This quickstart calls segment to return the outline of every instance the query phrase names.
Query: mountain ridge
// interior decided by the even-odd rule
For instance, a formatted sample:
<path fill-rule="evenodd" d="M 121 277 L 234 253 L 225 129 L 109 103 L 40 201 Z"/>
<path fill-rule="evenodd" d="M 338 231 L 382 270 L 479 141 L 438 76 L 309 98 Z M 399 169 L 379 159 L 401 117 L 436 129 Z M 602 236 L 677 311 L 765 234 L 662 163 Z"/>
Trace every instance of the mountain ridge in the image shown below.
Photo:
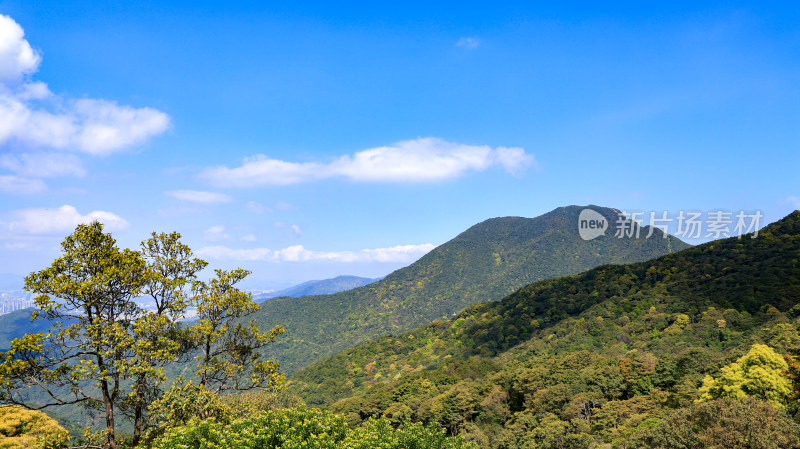
<path fill-rule="evenodd" d="M 598 265 L 646 260 L 690 246 L 671 235 L 663 238 L 660 230 L 655 230 L 653 238 L 618 238 L 608 234 L 587 242 L 578 236 L 578 217 L 582 209 L 591 208 L 613 223 L 620 217 L 620 210 L 591 205 L 561 207 L 538 217 L 498 217 L 485 220 L 467 229 L 413 263 L 390 274 L 380 281 L 342 293 L 289 299 L 274 298 L 264 303 L 255 317 L 262 329 L 281 324 L 288 330 L 279 343 L 270 348 L 268 354 L 275 357 L 288 374 L 341 350 L 374 337 L 405 331 L 437 319 L 446 319 L 473 303 L 498 300 L 522 286 L 538 280 L 580 272 Z"/>
<path fill-rule="evenodd" d="M 647 261 L 625 265 L 604 265 L 579 274 L 544 280 L 528 285 L 499 301 L 472 305 L 452 319 L 432 323 L 401 334 L 381 337 L 341 352 L 296 373 L 288 382 L 289 391 L 300 395 L 311 405 L 331 406 L 334 411 L 346 414 L 354 425 L 371 417 L 396 417 L 442 424 L 453 434 L 462 434 L 488 448 L 530 447 L 539 430 L 552 426 L 554 434 L 577 441 L 619 445 L 634 433 L 645 434 L 671 410 L 691 408 L 704 377 L 718 374 L 720 368 L 742 356 L 753 343 L 768 344 L 781 354 L 800 354 L 800 210 L 760 230 L 757 238 L 729 238 L 710 242 Z M 592 414 L 593 425 L 577 424 L 589 419 L 581 408 L 590 403 L 600 408 Z"/>
<path fill-rule="evenodd" d="M 297 297 L 310 295 L 331 294 L 352 289 L 372 283 L 382 278 L 370 278 L 348 275 L 341 275 L 333 278 L 318 280 L 311 280 L 287 288 L 272 292 L 254 295 L 253 299 L 258 302 L 278 297 Z"/>

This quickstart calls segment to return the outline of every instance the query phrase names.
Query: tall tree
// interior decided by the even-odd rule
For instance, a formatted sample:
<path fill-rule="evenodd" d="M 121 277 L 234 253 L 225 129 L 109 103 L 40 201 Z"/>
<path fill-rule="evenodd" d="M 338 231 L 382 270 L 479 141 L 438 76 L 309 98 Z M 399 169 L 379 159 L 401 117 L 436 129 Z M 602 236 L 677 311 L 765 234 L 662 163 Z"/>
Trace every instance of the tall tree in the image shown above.
<path fill-rule="evenodd" d="M 132 349 L 136 362 L 132 371 L 135 380 L 122 408 L 133 422 L 134 430 L 132 444 L 136 445 L 142 437 L 145 425 L 148 405 L 162 393 L 158 386 L 166 379 L 162 368 L 186 354 L 193 346 L 185 327 L 177 321 L 182 318 L 192 301 L 191 290 L 198 282 L 196 276 L 208 264 L 204 261 L 193 257 L 191 249 L 180 242 L 180 233 L 152 233 L 151 238 L 142 242 L 142 254 L 147 262 L 146 278 L 140 294 L 152 301 L 153 309 L 139 317 L 133 328 L 133 334 L 137 342 Z"/>
<path fill-rule="evenodd" d="M 283 327 L 278 326 L 267 332 L 261 332 L 252 318 L 244 323 L 244 318 L 248 317 L 258 310 L 259 306 L 252 301 L 251 295 L 236 289 L 234 285 L 251 273 L 245 270 L 237 269 L 232 271 L 216 270 L 216 277 L 205 283 L 198 283 L 197 292 L 197 310 L 198 322 L 190 330 L 193 340 L 200 349 L 200 354 L 196 357 L 199 362 L 197 372 L 200 378 L 200 384 L 216 392 L 231 390 L 239 391 L 268 386 L 282 382 L 283 378 L 277 371 L 278 363 L 272 360 L 261 360 L 259 349 L 276 340 L 277 336 L 284 332 Z"/>
<path fill-rule="evenodd" d="M 179 234 L 154 234 L 142 244 L 142 250 L 119 249 L 111 235 L 104 232 L 100 222 L 79 225 L 62 243 L 62 255 L 49 267 L 26 277 L 26 290 L 39 294 L 36 300 L 39 311 L 33 313 L 34 319 L 47 319 L 53 325 L 48 333 L 29 334 L 12 342 L 12 348 L 0 356 L 0 402 L 38 409 L 59 405 L 80 404 L 100 411 L 106 420 L 101 444 L 108 449 L 117 448 L 116 424 L 120 414 L 130 418 L 134 425 L 134 445 L 140 439 L 145 426 L 148 406 L 163 393 L 160 387 L 166 379 L 165 366 L 199 353 L 198 374 L 201 379 L 214 379 L 220 391 L 230 385 L 245 389 L 269 385 L 280 380 L 277 363 L 261 360 L 256 349 L 272 341 L 284 330 L 280 326 L 264 334 L 250 325 L 234 323 L 258 308 L 249 295 L 237 289 L 234 285 L 248 274 L 245 270 L 216 271 L 217 277 L 205 283 L 197 280 L 196 275 L 207 263 L 193 257 L 190 249 L 181 243 Z M 195 326 L 187 327 L 179 322 L 193 304 L 202 318 Z M 141 307 L 134 299 L 147 296 L 154 304 L 153 309 Z M 203 311 L 220 309 L 210 327 Z M 243 381 L 236 378 L 248 374 L 251 379 Z M 208 375 L 220 371 L 225 375 Z"/>

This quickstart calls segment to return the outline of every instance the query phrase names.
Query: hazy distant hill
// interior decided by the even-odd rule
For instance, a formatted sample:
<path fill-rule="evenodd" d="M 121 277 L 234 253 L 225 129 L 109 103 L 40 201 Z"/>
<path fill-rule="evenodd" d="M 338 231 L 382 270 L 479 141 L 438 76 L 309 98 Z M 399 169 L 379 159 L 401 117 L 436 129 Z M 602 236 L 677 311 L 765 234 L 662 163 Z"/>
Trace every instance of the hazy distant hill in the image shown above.
<path fill-rule="evenodd" d="M 542 281 L 528 285 L 498 302 L 473 305 L 451 320 L 435 322 L 404 334 L 383 337 L 345 351 L 294 374 L 288 388 L 316 406 L 334 403 L 333 410 L 346 414 L 354 425 L 371 417 L 398 416 L 420 421 L 432 420 L 479 443 L 480 448 L 553 447 L 623 447 L 672 447 L 664 434 L 689 438 L 700 428 L 655 426 L 673 410 L 681 420 L 694 406 L 704 376 L 718 375 L 721 367 L 737 359 L 755 343 L 770 345 L 779 355 L 800 353 L 800 210 L 763 229 L 757 238 L 732 238 L 714 241 L 653 260 L 629 265 L 599 267 L 581 274 Z M 625 440 L 641 438 L 668 442 L 653 446 L 623 445 Z M 774 418 L 750 415 L 741 418 L 784 423 L 790 418 L 781 412 Z M 581 441 L 581 445 L 554 444 L 542 447 L 534 442 L 555 441 Z M 752 405 L 724 404 L 754 414 Z M 733 430 L 731 415 L 724 425 Z M 592 407 L 590 423 L 586 407 Z"/>
<path fill-rule="evenodd" d="M 34 309 L 23 309 L 12 312 L 6 314 L 0 315 L 0 350 L 5 350 L 9 349 L 11 340 L 21 337 L 28 333 L 45 332 L 51 329 L 51 322 L 43 319 L 39 319 L 32 322 L 30 318 Z"/>
<path fill-rule="evenodd" d="M 379 279 L 374 279 L 355 276 L 342 275 L 329 279 L 308 281 L 298 285 L 274 292 L 265 293 L 254 296 L 254 300 L 258 302 L 268 299 L 279 297 L 297 297 L 309 295 L 317 295 L 332 294 L 367 285 Z"/>
<path fill-rule="evenodd" d="M 364 278 L 355 276 L 339 276 L 331 279 L 316 281 L 309 281 L 287 289 L 254 297 L 255 301 L 264 300 L 279 296 L 289 297 L 313 294 L 321 294 L 334 293 L 373 283 L 375 279 Z M 50 325 L 48 321 L 42 320 L 30 321 L 30 314 L 35 309 L 23 309 L 6 314 L 0 315 L 0 349 L 9 349 L 11 340 L 22 337 L 25 333 L 32 333 L 50 330 Z M 7 279 L 10 285 L 14 285 L 15 279 L 20 283 L 20 287 L 11 290 L 20 290 L 23 281 L 21 277 L 13 275 L 6 275 L 0 274 L 0 282 Z"/>
<path fill-rule="evenodd" d="M 584 206 L 560 207 L 537 218 L 509 217 L 493 218 L 473 226 L 450 241 L 436 248 L 416 262 L 392 273 L 380 281 L 342 293 L 296 298 L 275 298 L 265 302 L 256 317 L 263 329 L 282 324 L 287 330 L 280 343 L 270 348 L 270 354 L 282 363 L 282 369 L 289 373 L 356 344 L 378 336 L 402 332 L 438 319 L 448 318 L 470 304 L 498 300 L 526 284 L 540 280 L 584 271 L 598 265 L 628 263 L 646 260 L 686 248 L 687 244 L 673 237 L 664 238 L 658 229 L 651 238 L 646 239 L 648 228 L 643 229 L 641 238 L 615 238 L 612 231 L 591 241 L 585 241 L 578 235 L 578 217 Z M 613 227 L 620 215 L 619 210 L 593 206 L 589 206 L 605 217 Z"/>

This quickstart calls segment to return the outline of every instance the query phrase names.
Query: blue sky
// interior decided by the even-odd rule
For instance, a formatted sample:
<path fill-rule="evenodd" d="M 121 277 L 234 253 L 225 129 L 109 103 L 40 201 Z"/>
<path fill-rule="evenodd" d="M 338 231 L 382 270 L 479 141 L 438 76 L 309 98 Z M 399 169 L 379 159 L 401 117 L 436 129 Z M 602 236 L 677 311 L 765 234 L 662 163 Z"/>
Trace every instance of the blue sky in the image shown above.
<path fill-rule="evenodd" d="M 563 205 L 593 203 L 631 211 L 761 211 L 769 223 L 800 207 L 800 12 L 794 3 L 671 3 L 666 9 L 630 4 L 604 5 L 565 3 L 555 6 L 413 3 L 282 6 L 268 3 L 174 2 L 0 1 L 0 125 L 0 272 L 22 274 L 45 267 L 58 253 L 58 243 L 78 222 L 99 217 L 124 246 L 134 246 L 152 231 L 180 231 L 187 243 L 216 267 L 240 266 L 254 270 L 250 288 L 277 288 L 307 280 L 345 274 L 380 276 L 408 263 L 477 222 L 495 216 L 536 216 Z"/>

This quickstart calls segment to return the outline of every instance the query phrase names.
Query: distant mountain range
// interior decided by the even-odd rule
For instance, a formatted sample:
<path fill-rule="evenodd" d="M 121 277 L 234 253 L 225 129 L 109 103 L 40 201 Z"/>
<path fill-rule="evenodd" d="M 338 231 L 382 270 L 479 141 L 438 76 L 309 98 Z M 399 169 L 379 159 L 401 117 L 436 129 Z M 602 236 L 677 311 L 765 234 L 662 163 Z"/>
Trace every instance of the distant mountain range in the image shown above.
<path fill-rule="evenodd" d="M 374 279 L 355 276 L 343 275 L 334 278 L 322 280 L 313 280 L 281 290 L 273 292 L 259 294 L 254 296 L 254 300 L 258 302 L 277 297 L 297 297 L 309 295 L 317 295 L 332 294 L 367 285 L 382 278 L 378 278 Z"/>
<path fill-rule="evenodd" d="M 263 303 L 256 317 L 261 328 L 266 329 L 282 324 L 287 330 L 279 343 L 271 346 L 268 353 L 282 363 L 282 370 L 290 373 L 356 344 L 379 336 L 403 332 L 438 319 L 447 319 L 473 303 L 498 300 L 525 285 L 539 280 L 581 272 L 599 265 L 630 263 L 646 260 L 684 249 L 689 245 L 656 229 L 649 239 L 649 228 L 641 229 L 640 238 L 617 238 L 608 229 L 624 218 L 619 210 L 595 206 L 571 206 L 559 208 L 536 218 L 506 217 L 489 219 L 470 228 L 409 266 L 396 271 L 381 280 L 365 286 L 331 295 L 315 295 L 298 298 L 275 298 Z M 588 207 L 607 220 L 606 233 L 592 240 L 583 240 L 578 233 L 578 216 Z"/>
<path fill-rule="evenodd" d="M 254 296 L 254 300 L 261 301 L 275 297 L 295 297 L 312 294 L 322 294 L 335 293 L 366 285 L 378 279 L 373 279 L 354 276 L 339 276 L 331 279 L 310 281 L 280 291 Z M 50 330 L 50 322 L 43 320 L 37 320 L 31 323 L 30 316 L 34 309 L 24 309 L 0 315 L 0 350 L 9 349 L 11 340 L 22 337 L 25 333 L 33 333 Z M 4 286 L 0 290 L 21 290 L 24 282 L 23 277 L 9 274 L 0 274 L 0 286 Z"/>
<path fill-rule="evenodd" d="M 51 330 L 52 324 L 50 321 L 42 319 L 31 321 L 31 314 L 35 309 L 23 309 L 0 315 L 0 350 L 9 350 L 11 340 L 19 338 L 29 333 L 45 332 Z"/>

